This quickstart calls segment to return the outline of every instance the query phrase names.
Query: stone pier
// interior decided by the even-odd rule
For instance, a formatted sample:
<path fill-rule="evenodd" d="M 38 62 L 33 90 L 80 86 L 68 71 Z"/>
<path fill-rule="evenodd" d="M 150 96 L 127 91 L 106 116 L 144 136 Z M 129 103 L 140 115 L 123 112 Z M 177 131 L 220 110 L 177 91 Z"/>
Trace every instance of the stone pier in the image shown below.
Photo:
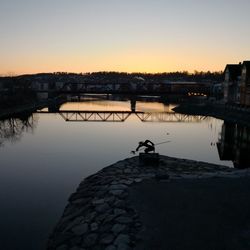
<path fill-rule="evenodd" d="M 50 237 L 48 244 L 48 250 L 83 250 L 88 249 L 99 250 L 103 249 L 108 250 L 125 250 L 134 249 L 136 245 L 138 232 L 141 230 L 143 224 L 137 212 L 128 200 L 129 190 L 132 185 L 137 185 L 141 182 L 148 180 L 153 180 L 161 182 L 167 182 L 178 179 L 195 179 L 221 177 L 236 178 L 242 176 L 250 176 L 250 170 L 238 170 L 218 165 L 184 159 L 180 159 L 164 156 L 159 156 L 159 162 L 158 166 L 152 165 L 143 166 L 139 161 L 139 157 L 128 158 L 105 168 L 93 175 L 88 177 L 81 182 L 75 193 L 72 194 L 61 218 Z"/>

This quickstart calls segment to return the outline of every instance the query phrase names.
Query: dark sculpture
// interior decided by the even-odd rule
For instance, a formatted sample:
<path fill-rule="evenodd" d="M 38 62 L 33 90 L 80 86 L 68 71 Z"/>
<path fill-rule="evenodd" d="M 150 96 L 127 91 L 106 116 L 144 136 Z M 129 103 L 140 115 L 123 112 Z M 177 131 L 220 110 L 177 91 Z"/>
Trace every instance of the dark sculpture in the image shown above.
<path fill-rule="evenodd" d="M 144 141 L 139 142 L 139 144 L 135 151 L 131 151 L 131 153 L 135 154 L 137 152 L 143 147 L 145 147 L 144 152 L 147 153 L 151 152 L 155 152 L 155 145 L 152 141 L 148 140 L 146 140 L 143 142 Z"/>

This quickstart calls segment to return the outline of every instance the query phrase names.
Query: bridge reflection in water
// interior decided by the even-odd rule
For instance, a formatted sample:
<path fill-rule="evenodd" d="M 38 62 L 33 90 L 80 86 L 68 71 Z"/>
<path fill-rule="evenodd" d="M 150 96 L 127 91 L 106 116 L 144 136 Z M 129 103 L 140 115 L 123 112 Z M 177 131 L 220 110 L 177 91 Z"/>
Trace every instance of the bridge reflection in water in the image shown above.
<path fill-rule="evenodd" d="M 130 111 L 92 111 L 85 110 L 87 111 L 67 110 L 60 110 L 56 112 L 52 112 L 48 110 L 42 110 L 36 112 L 40 114 L 57 113 L 67 122 L 124 122 L 131 116 L 135 116 L 142 122 L 187 122 L 192 123 L 190 122 L 197 123 L 208 118 L 205 116 L 201 116 L 187 115 L 171 112 L 152 112 Z"/>

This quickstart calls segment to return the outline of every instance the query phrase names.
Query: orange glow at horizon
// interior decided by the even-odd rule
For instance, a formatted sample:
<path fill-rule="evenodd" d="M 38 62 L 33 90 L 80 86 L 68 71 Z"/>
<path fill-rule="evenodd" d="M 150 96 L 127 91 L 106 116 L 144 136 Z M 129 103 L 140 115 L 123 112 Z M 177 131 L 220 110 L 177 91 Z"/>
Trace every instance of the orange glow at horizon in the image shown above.
<path fill-rule="evenodd" d="M 127 72 L 130 73 L 136 72 L 151 73 L 171 72 L 180 71 L 186 71 L 193 73 L 195 70 L 200 71 L 222 71 L 227 63 L 232 62 L 227 58 L 214 61 L 213 55 L 206 55 L 207 60 L 203 60 L 198 56 L 193 56 L 188 53 L 180 55 L 176 55 L 169 53 L 154 52 L 150 53 L 148 52 L 132 51 L 129 52 L 110 55 L 90 56 L 73 55 L 61 56 L 41 55 L 25 57 L 17 58 L 15 60 L 7 62 L 0 62 L 0 75 L 15 75 L 40 73 L 59 72 L 70 72 L 79 73 L 105 71 Z M 235 59 L 236 62 L 240 60 Z"/>

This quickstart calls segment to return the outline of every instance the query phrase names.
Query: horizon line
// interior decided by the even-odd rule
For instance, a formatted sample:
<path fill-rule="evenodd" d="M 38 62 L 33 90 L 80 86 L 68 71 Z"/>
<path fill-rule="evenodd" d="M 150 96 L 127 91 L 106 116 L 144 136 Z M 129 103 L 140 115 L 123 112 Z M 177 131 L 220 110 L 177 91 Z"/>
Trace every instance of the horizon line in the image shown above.
<path fill-rule="evenodd" d="M 201 73 L 222 73 L 225 71 L 223 70 L 217 70 L 213 71 L 209 70 L 205 71 L 201 70 L 202 71 L 196 70 L 195 70 L 192 72 L 185 70 L 175 71 L 171 71 L 151 72 L 139 72 L 133 71 L 129 72 L 123 71 L 108 71 L 104 70 L 102 71 L 96 71 L 80 72 L 60 71 L 41 72 L 31 73 L 23 73 L 17 74 L 13 72 L 9 72 L 4 74 L 0 74 L 0 77 L 14 77 L 27 76 L 43 74 L 73 74 L 82 75 L 100 73 L 108 73 L 127 74 L 129 75 L 136 74 L 152 75 L 165 74 L 178 73 L 182 73 L 190 75 L 193 75 Z"/>

